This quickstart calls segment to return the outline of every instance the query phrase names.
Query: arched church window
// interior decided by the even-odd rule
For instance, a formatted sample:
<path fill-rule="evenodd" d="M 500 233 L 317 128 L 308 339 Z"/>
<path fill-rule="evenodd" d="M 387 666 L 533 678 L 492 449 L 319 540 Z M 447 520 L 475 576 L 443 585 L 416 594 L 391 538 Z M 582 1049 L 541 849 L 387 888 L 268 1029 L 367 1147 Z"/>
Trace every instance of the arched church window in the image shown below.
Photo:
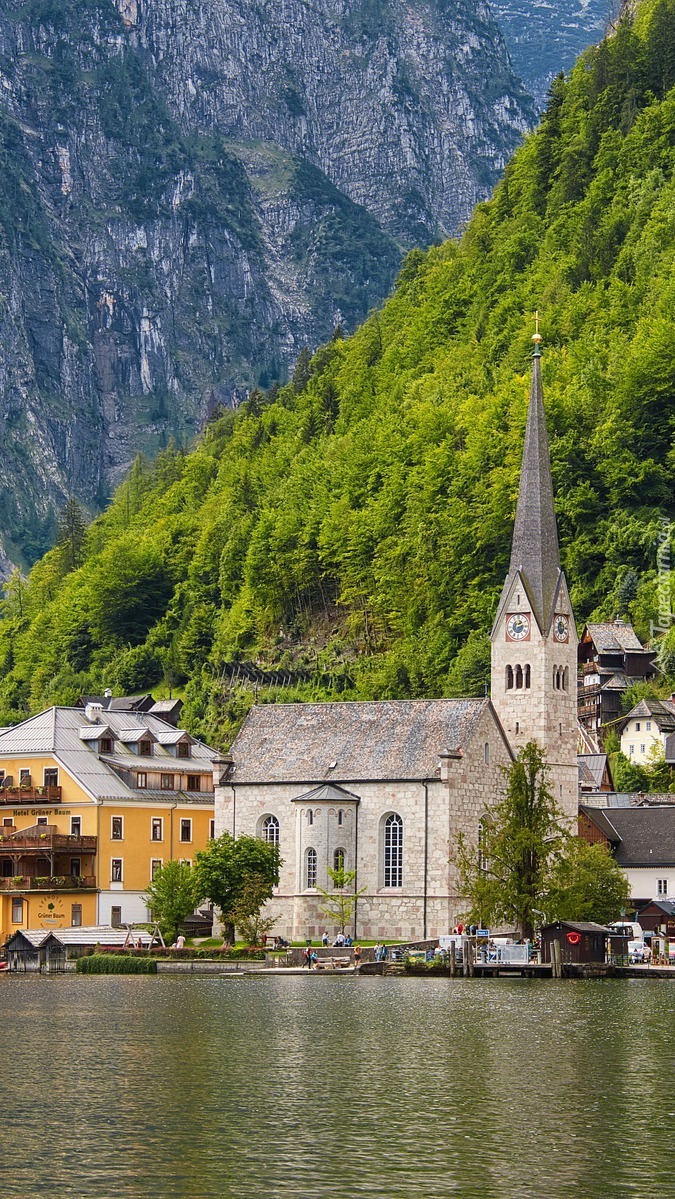
<path fill-rule="evenodd" d="M 339 808 L 337 815 L 337 820 L 338 826 L 343 826 L 344 822 L 344 810 Z"/>
<path fill-rule="evenodd" d="M 312 888 L 316 887 L 317 879 L 317 854 L 315 848 L 307 848 L 305 858 L 305 887 Z"/>
<path fill-rule="evenodd" d="M 278 845 L 280 837 L 280 827 L 278 819 L 273 815 L 269 815 L 263 819 L 262 829 L 263 839 L 268 843 Z"/>
<path fill-rule="evenodd" d="M 384 887 L 401 887 L 403 883 L 403 821 L 399 814 L 393 813 L 386 818 L 384 826 Z"/>
<path fill-rule="evenodd" d="M 526 664 L 524 670 L 524 684 L 526 689 L 530 689 L 531 683 L 531 669 L 529 664 Z"/>
<path fill-rule="evenodd" d="M 522 689 L 523 685 L 523 673 L 521 665 L 517 665 L 515 669 L 515 685 L 516 689 Z"/>
<path fill-rule="evenodd" d="M 484 747 L 484 761 L 487 766 L 490 760 L 490 749 L 489 742 L 485 742 Z"/>
<path fill-rule="evenodd" d="M 333 869 L 336 871 L 345 871 L 345 866 L 346 856 L 344 848 L 338 848 L 334 851 L 333 860 Z"/>
<path fill-rule="evenodd" d="M 506 666 L 506 689 L 508 690 L 513 689 L 514 684 L 514 680 L 513 669 L 511 665 Z"/>

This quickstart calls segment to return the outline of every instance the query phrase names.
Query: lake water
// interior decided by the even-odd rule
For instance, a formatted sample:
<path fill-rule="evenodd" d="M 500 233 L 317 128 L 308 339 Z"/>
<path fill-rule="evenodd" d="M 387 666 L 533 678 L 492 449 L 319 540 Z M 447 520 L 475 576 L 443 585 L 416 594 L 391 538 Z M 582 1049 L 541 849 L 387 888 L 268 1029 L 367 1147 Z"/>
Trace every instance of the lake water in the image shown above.
<path fill-rule="evenodd" d="M 0 1194 L 21 1197 L 240 1199 L 377 1197 L 381 1199 L 520 1199 L 599 1199 L 675 1197 L 675 1154 L 672 1135 L 675 1117 L 675 984 L 668 981 L 549 981 L 368 978 L 6 977 L 2 977 L 4 1105 L 0 1131 Z"/>

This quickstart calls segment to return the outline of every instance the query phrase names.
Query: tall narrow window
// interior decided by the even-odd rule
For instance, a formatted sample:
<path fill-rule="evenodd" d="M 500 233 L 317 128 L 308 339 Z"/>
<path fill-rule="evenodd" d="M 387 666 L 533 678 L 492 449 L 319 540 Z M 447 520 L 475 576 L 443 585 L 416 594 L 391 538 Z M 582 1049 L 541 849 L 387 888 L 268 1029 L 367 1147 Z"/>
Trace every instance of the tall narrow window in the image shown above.
<path fill-rule="evenodd" d="M 111 858 L 111 883 L 121 883 L 123 880 L 123 863 L 121 858 Z"/>
<path fill-rule="evenodd" d="M 11 914 L 12 923 L 19 924 L 23 922 L 23 908 L 24 906 L 22 898 L 13 898 L 12 901 L 12 916 Z"/>
<path fill-rule="evenodd" d="M 337 820 L 338 826 L 344 826 L 344 810 L 339 808 L 337 815 Z"/>
<path fill-rule="evenodd" d="M 384 839 L 384 887 L 401 887 L 403 883 L 403 819 L 397 814 L 392 814 L 385 820 Z"/>
<path fill-rule="evenodd" d="M 151 840 L 157 842 L 163 841 L 163 818 L 151 818 Z"/>
<path fill-rule="evenodd" d="M 530 689 L 531 683 L 531 669 L 529 664 L 526 664 L 524 671 L 524 684 L 526 689 Z"/>
<path fill-rule="evenodd" d="M 270 844 L 279 845 L 280 828 L 278 819 L 273 814 L 264 818 L 262 829 L 263 835 L 263 839 Z"/>
<path fill-rule="evenodd" d="M 569 668 L 565 666 L 563 674 L 563 689 L 568 692 L 569 684 Z"/>
<path fill-rule="evenodd" d="M 307 888 L 312 888 L 316 887 L 317 879 L 317 854 L 315 848 L 308 848 L 306 852 L 305 871 L 305 884 Z"/>
<path fill-rule="evenodd" d="M 70 832 L 70 836 L 81 837 L 81 817 L 77 816 L 78 817 L 71 817 L 70 825 L 71 823 Z"/>
<path fill-rule="evenodd" d="M 513 669 L 511 665 L 506 666 L 506 689 L 508 690 L 513 689 L 514 684 L 514 680 Z"/>
<path fill-rule="evenodd" d="M 71 905 L 71 927 L 82 927 L 82 905 L 75 903 Z"/>
<path fill-rule="evenodd" d="M 333 860 L 333 869 L 340 872 L 344 871 L 346 857 L 344 848 L 338 848 L 334 851 Z"/>
<path fill-rule="evenodd" d="M 314 814 L 311 809 L 307 811 L 307 822 L 309 826 L 313 825 L 314 821 Z"/>
<path fill-rule="evenodd" d="M 123 816 L 111 816 L 111 839 L 119 840 L 123 839 Z"/>
<path fill-rule="evenodd" d="M 487 766 L 490 761 L 490 749 L 489 742 L 484 743 L 484 761 Z"/>
<path fill-rule="evenodd" d="M 180 842 L 192 842 L 192 818 L 181 818 L 180 823 Z"/>
<path fill-rule="evenodd" d="M 215 839 L 215 819 L 211 819 L 209 823 L 209 839 Z"/>
<path fill-rule="evenodd" d="M 515 685 L 516 689 L 522 689 L 523 685 L 523 674 L 522 667 L 518 665 L 515 670 Z"/>
<path fill-rule="evenodd" d="M 163 864 L 162 859 L 151 859 L 151 871 L 150 875 L 151 881 L 154 881 L 162 867 Z"/>

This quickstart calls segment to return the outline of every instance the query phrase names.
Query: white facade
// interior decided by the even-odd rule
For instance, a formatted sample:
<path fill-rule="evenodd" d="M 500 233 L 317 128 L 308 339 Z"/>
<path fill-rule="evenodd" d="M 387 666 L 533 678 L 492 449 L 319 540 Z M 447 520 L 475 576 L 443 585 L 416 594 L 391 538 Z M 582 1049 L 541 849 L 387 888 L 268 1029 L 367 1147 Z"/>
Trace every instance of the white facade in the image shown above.
<path fill-rule="evenodd" d="M 103 890 L 98 894 L 97 923 L 101 925 L 113 925 L 113 908 L 120 908 L 119 918 L 114 924 L 139 923 L 147 923 L 150 917 L 144 892 L 120 890 Z"/>
<path fill-rule="evenodd" d="M 652 717 L 642 717 L 629 719 L 621 735 L 621 750 L 628 759 L 638 765 L 646 765 L 664 751 L 667 733 L 660 730 L 657 721 Z"/>
<path fill-rule="evenodd" d="M 675 862 L 671 866 L 649 867 L 622 867 L 630 885 L 632 898 L 636 900 L 645 899 L 667 899 L 675 900 Z"/>

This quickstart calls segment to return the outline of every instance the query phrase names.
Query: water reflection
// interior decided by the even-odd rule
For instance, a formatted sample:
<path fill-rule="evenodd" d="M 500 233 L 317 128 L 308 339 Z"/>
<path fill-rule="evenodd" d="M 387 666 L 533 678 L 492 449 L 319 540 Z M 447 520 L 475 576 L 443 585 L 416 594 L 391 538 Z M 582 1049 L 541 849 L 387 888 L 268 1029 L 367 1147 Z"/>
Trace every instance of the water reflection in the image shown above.
<path fill-rule="evenodd" d="M 96 977 L 0 978 L 5 1014 L 5 1109 L 2 1130 L 2 1188 L 5 1196 L 65 1196 L 205 1199 L 350 1196 L 415 1199 L 518 1199 L 575 1194 L 581 1199 L 645 1198 L 675 1194 L 668 1143 L 672 1021 L 675 987 L 667 981 L 575 982 L 323 978 L 211 979 Z"/>

